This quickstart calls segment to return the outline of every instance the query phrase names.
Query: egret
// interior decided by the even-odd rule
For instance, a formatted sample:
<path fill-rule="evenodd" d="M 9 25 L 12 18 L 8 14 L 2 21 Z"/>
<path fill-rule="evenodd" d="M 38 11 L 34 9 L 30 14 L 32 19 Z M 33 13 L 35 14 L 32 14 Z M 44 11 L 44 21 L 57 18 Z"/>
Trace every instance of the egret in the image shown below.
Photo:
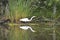
<path fill-rule="evenodd" d="M 32 21 L 32 19 L 36 16 L 32 16 L 30 19 L 26 18 L 23 18 L 19 20 L 22 22 L 28 22 Z"/>
<path fill-rule="evenodd" d="M 37 32 L 34 30 L 29 26 L 20 26 L 21 29 L 26 30 L 30 29 L 32 32 Z"/>

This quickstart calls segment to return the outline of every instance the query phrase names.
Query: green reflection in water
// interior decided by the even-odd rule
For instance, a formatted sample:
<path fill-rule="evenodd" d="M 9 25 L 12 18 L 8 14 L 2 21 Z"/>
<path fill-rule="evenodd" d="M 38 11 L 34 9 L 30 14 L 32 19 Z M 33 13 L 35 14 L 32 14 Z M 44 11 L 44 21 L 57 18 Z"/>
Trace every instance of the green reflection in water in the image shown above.
<path fill-rule="evenodd" d="M 16 24 L 14 26 L 14 23 L 11 27 L 9 35 L 9 40 L 53 40 L 52 34 L 53 32 L 52 26 L 50 26 L 39 24 L 38 25 L 34 23 L 30 25 L 30 23 L 28 24 L 29 23 L 25 24 L 22 24 L 22 25 Z M 34 33 L 29 30 L 30 29 L 26 30 L 23 30 L 19 28 L 21 26 L 24 25 L 27 26 L 27 25 L 33 28 L 36 32 L 34 32 Z M 11 25 L 11 24 L 10 23 L 10 25 Z"/>
<path fill-rule="evenodd" d="M 60 40 L 59 36 L 60 37 L 60 31 L 59 30 L 60 30 L 59 26 L 56 26 L 56 28 L 55 29 L 53 29 L 53 26 L 50 25 L 40 24 L 40 23 L 26 23 L 26 24 L 22 23 L 21 24 L 14 24 L 14 23 L 13 24 L 9 24 L 10 28 L 8 31 L 10 32 L 8 34 L 7 40 L 53 40 L 53 30 L 55 30 L 56 31 L 55 34 L 56 34 L 56 40 Z M 28 30 L 23 30 L 19 28 L 20 26 L 29 26 L 32 27 L 36 32 L 32 32 L 29 28 Z M 4 40 L 3 38 L 1 38 L 2 35 L 0 37 L 1 40 Z M 0 32 L 0 34 L 3 34 Z M 0 30 L 2 30 L 0 29 Z M 55 27 L 55 26 L 54 26 Z"/>

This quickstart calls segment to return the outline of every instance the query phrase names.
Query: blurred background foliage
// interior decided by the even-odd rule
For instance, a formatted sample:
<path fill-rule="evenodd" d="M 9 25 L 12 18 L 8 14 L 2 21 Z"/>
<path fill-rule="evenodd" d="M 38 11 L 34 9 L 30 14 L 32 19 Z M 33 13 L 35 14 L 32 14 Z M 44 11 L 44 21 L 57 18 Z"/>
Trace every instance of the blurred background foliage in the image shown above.
<path fill-rule="evenodd" d="M 60 10 L 59 12 L 60 8 L 60 0 L 9 0 L 9 5 L 10 15 L 10 19 L 11 17 L 13 21 L 14 19 L 17 20 L 24 17 L 30 17 L 34 15 L 37 16 L 44 16 L 50 18 L 48 17 L 53 17 L 54 16 L 56 18 L 60 16 L 59 13 L 60 15 Z M 55 13 L 53 12 L 56 11 Z"/>

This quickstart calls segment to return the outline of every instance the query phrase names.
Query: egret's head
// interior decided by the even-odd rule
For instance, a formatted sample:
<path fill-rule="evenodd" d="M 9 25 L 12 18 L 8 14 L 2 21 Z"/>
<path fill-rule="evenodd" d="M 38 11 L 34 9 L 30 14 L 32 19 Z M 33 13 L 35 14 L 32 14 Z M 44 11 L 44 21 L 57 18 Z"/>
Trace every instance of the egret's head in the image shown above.
<path fill-rule="evenodd" d="M 32 16 L 35 17 L 37 16 Z"/>

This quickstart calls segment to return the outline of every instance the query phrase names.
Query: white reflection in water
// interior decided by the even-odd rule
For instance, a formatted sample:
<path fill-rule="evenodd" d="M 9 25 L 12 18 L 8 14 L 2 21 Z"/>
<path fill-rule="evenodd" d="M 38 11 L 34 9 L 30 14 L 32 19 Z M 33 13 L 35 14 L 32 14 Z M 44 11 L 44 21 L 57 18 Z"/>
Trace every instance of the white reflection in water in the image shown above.
<path fill-rule="evenodd" d="M 32 32 L 37 32 L 34 30 L 29 26 L 20 26 L 21 29 L 26 30 L 30 29 Z"/>

